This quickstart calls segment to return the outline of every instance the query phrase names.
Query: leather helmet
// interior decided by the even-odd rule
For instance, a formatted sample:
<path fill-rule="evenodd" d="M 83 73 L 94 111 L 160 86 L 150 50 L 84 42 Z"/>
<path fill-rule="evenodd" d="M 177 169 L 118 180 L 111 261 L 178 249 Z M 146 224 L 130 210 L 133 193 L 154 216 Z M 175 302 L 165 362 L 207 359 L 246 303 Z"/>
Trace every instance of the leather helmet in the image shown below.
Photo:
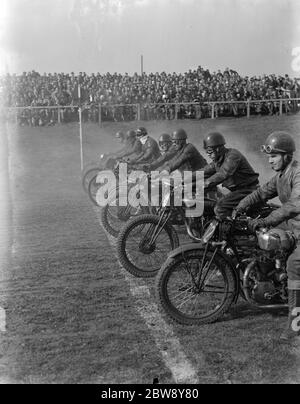
<path fill-rule="evenodd" d="M 224 136 L 219 132 L 211 132 L 207 134 L 203 141 L 203 145 L 204 149 L 206 149 L 210 147 L 216 147 L 221 146 L 226 144 L 226 142 Z"/>
<path fill-rule="evenodd" d="M 185 130 L 183 129 L 179 129 L 175 131 L 172 134 L 172 140 L 186 140 L 187 138 L 187 134 Z"/>
<path fill-rule="evenodd" d="M 261 151 L 267 153 L 267 154 L 278 153 L 293 154 L 296 150 L 295 142 L 293 138 L 292 138 L 290 134 L 284 131 L 273 131 L 267 138 L 265 144 L 261 146 Z"/>
<path fill-rule="evenodd" d="M 142 137 L 147 135 L 147 131 L 146 128 L 142 127 L 139 127 L 136 132 L 136 136 L 138 137 Z"/>
<path fill-rule="evenodd" d="M 159 138 L 158 143 L 159 141 L 159 144 L 167 142 L 168 143 L 172 143 L 172 140 L 170 135 L 166 133 L 163 133 Z"/>
<path fill-rule="evenodd" d="M 128 132 L 127 130 L 126 136 L 128 140 L 131 139 L 137 138 L 136 137 L 136 132 L 133 130 L 129 130 Z"/>

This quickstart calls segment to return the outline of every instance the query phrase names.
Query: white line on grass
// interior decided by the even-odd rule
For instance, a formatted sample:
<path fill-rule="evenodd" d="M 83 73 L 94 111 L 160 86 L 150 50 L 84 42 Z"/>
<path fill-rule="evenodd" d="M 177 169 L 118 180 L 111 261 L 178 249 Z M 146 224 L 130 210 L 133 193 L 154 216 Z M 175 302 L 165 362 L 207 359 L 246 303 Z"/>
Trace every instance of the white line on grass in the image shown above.
<path fill-rule="evenodd" d="M 6 332 L 6 313 L 4 308 L 0 307 L 0 332 Z"/>
<path fill-rule="evenodd" d="M 149 329 L 164 362 L 171 372 L 176 383 L 186 383 L 195 384 L 199 383 L 196 370 L 195 369 L 187 358 L 182 348 L 178 339 L 175 335 L 172 329 L 163 319 L 160 314 L 157 306 L 151 297 L 150 291 L 148 287 L 142 279 L 136 278 L 128 273 L 121 265 L 119 267 L 129 285 L 131 293 L 135 299 L 136 309 L 143 319 Z M 113 250 L 115 251 L 115 240 L 103 229 L 105 232 Z M 101 226 L 100 214 L 101 210 L 95 207 L 95 210 L 98 220 Z M 117 258 L 116 254 L 113 255 Z"/>

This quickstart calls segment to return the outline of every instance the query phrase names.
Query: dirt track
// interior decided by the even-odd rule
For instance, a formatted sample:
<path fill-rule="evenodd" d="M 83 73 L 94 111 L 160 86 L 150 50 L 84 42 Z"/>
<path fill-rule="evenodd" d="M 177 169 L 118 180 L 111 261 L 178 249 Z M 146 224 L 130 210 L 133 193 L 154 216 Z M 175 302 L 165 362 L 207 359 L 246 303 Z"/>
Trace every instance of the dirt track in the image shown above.
<path fill-rule="evenodd" d="M 119 268 L 112 247 L 97 220 L 95 212 L 81 187 L 80 178 L 78 127 L 74 124 L 52 128 L 29 128 L 3 127 L 2 134 L 8 137 L 10 193 L 6 192 L 2 200 L 2 215 L 6 233 L 1 246 L 0 305 L 6 311 L 6 331 L 0 331 L 0 380 L 4 383 L 150 383 L 158 376 L 160 383 L 173 383 L 174 378 L 166 365 L 149 329 L 139 314 L 125 278 Z M 300 382 L 297 358 L 287 348 L 278 346 L 275 340 L 285 320 L 285 313 L 267 313 L 255 310 L 240 302 L 222 322 L 199 328 L 184 328 L 174 325 L 173 330 L 195 370 L 200 383 Z M 176 124 L 187 128 L 192 140 L 200 147 L 199 133 L 215 125 L 223 128 L 225 134 L 232 133 L 232 142 L 248 148 L 248 152 L 252 155 L 267 133 L 273 129 L 286 128 L 294 134 L 299 134 L 299 116 L 278 118 L 266 118 L 198 122 Z M 111 135 L 120 125 L 107 125 L 101 130 L 92 124 L 85 127 L 84 153 L 87 160 L 95 159 L 96 153 L 108 151 Z M 166 123 L 152 123 L 148 128 L 155 128 L 158 134 L 166 129 Z M 256 167 L 264 167 L 264 160 L 259 155 Z M 153 280 L 147 282 L 153 297 Z M 243 141 L 239 135 L 245 133 L 248 141 Z M 5 171 L 5 160 L 2 160 L 2 175 Z M 176 123 L 172 123 L 167 127 L 170 132 Z M 264 175 L 269 176 L 270 172 L 265 170 Z"/>

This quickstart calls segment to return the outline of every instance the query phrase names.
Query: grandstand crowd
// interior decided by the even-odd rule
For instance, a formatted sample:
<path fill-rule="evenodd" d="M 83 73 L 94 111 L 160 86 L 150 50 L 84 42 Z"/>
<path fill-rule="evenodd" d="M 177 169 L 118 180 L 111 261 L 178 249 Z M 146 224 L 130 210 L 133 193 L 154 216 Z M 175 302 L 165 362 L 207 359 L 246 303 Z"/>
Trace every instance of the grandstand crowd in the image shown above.
<path fill-rule="evenodd" d="M 246 100 L 267 100 L 263 103 L 251 103 L 251 114 L 267 114 L 271 115 L 279 113 L 279 102 L 267 101 L 275 99 L 281 99 L 300 98 L 300 87 L 299 80 L 288 76 L 277 76 L 273 74 L 252 77 L 242 76 L 235 71 L 228 68 L 223 71 L 212 72 L 199 66 L 198 68 L 181 74 L 175 73 L 169 74 L 165 73 L 135 74 L 131 76 L 127 73 L 123 74 L 89 74 L 82 72 L 78 74 L 52 73 L 25 72 L 21 75 L 9 74 L 0 77 L 0 105 L 7 107 L 42 107 L 38 109 L 20 109 L 17 115 L 18 122 L 23 125 L 50 125 L 59 122 L 69 122 L 77 119 L 77 106 L 79 102 L 78 86 L 80 85 L 80 100 L 83 110 L 83 120 L 98 122 L 99 119 L 109 121 L 119 121 L 167 119 L 199 119 L 211 116 L 212 102 L 218 103 L 214 106 L 215 116 L 242 116 L 247 114 Z M 298 109 L 297 102 L 284 102 L 284 112 L 292 112 Z M 74 108 L 49 109 L 50 106 L 74 106 Z M 240 104 L 230 104 L 230 101 L 246 101 Z M 5 119 L 10 119 L 6 114 Z M 99 110 L 101 104 L 101 115 Z"/>

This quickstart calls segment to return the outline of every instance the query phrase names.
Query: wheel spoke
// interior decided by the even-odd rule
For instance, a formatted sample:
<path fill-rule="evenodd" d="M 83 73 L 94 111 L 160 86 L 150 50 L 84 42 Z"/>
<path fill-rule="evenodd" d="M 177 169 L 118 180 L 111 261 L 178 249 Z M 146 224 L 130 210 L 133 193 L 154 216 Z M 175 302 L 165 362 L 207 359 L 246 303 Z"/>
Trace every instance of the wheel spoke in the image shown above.
<path fill-rule="evenodd" d="M 172 295 L 172 300 L 179 300 L 177 299 L 181 298 L 181 296 L 186 294 L 188 290 L 189 291 L 192 291 L 193 287 L 191 286 L 187 289 L 185 289 L 179 293 Z"/>
<path fill-rule="evenodd" d="M 205 293 L 218 294 L 222 294 L 226 293 L 226 291 L 224 288 L 223 291 L 214 291 L 202 290 L 201 293 Z"/>
<path fill-rule="evenodd" d="M 168 301 L 180 315 L 192 318 L 199 318 L 207 316 L 221 307 L 228 294 L 227 280 L 222 271 L 212 264 L 214 256 L 211 252 L 205 262 L 195 258 L 186 258 L 176 267 L 171 272 L 166 286 L 167 290 Z M 195 284 L 195 279 L 201 282 L 202 288 L 197 288 Z"/>
<path fill-rule="evenodd" d="M 181 301 L 181 303 L 177 305 L 177 308 L 181 308 L 189 301 L 195 296 L 191 293 L 189 294 L 186 290 L 185 295 L 185 296 L 178 301 Z"/>

